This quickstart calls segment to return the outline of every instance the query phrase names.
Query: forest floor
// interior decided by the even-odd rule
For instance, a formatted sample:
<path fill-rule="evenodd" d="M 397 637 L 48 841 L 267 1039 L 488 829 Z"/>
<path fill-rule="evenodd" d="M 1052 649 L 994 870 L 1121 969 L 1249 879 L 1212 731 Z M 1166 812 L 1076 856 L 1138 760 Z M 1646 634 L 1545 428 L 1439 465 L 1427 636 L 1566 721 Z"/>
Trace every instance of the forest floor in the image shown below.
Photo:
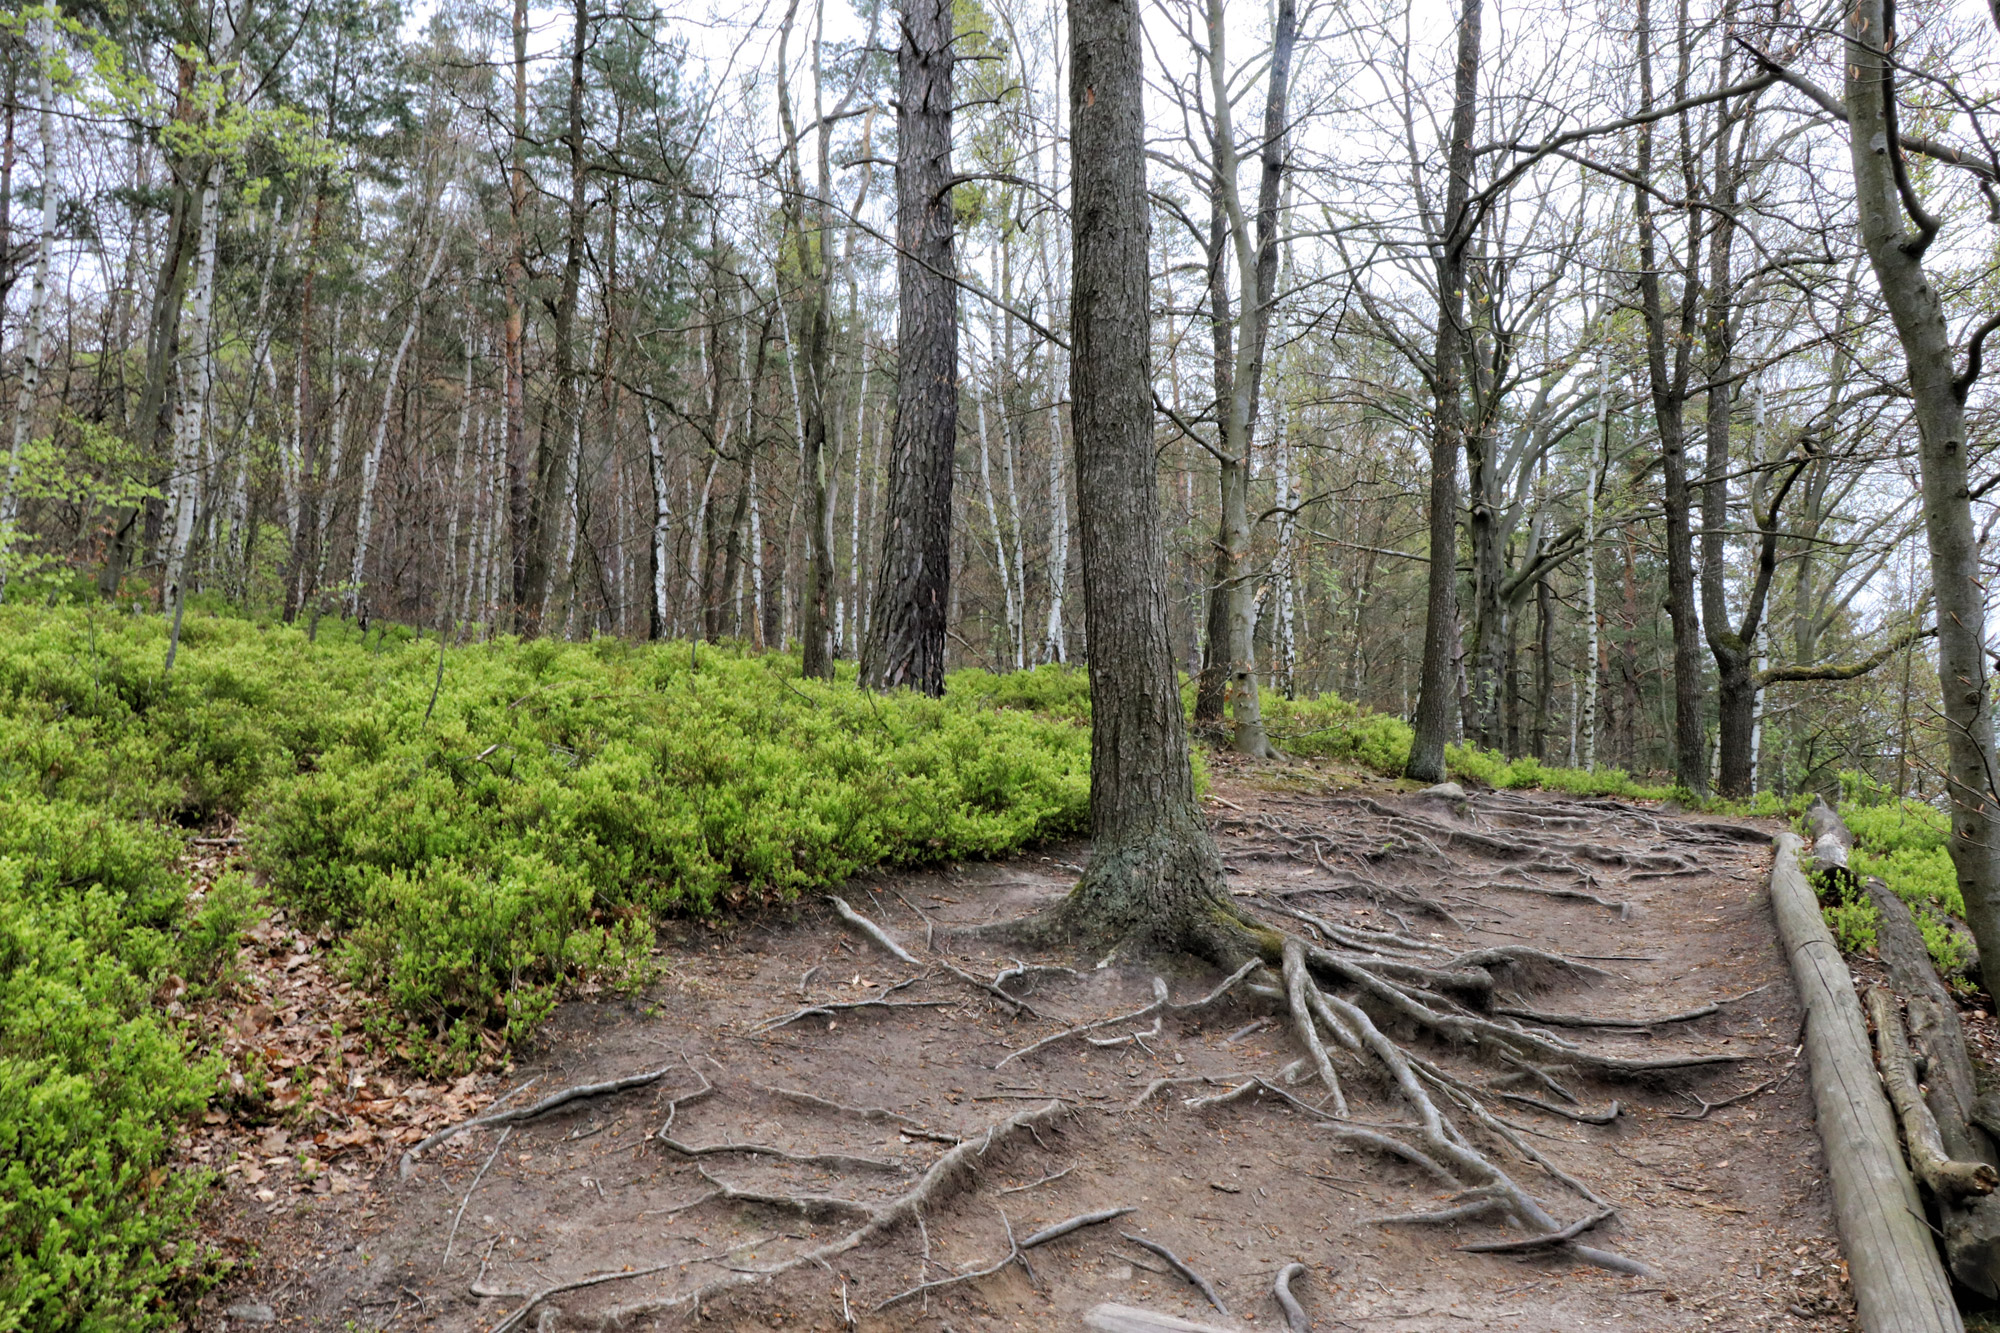
<path fill-rule="evenodd" d="M 398 1100 L 395 1134 L 370 1133 L 364 1117 L 295 1140 L 275 1129 L 247 1141 L 216 1124 L 197 1155 L 227 1171 L 207 1228 L 243 1264 L 201 1307 L 204 1328 L 497 1329 L 535 1292 L 601 1274 L 609 1280 L 556 1293 L 526 1312 L 521 1327 L 588 1327 L 616 1311 L 708 1289 L 704 1300 L 632 1318 L 626 1325 L 731 1329 L 1081 1329 L 1091 1308 L 1114 1302 L 1226 1329 L 1284 1328 L 1272 1279 L 1288 1263 L 1305 1265 L 1291 1287 L 1317 1328 L 1382 1331 L 1853 1328 L 1799 1047 L 1802 1021 L 1766 900 L 1769 849 L 1651 806 L 1483 791 L 1462 805 L 1327 771 L 1214 764 L 1209 802 L 1236 894 L 1251 908 L 1288 904 L 1340 921 L 1408 930 L 1456 950 L 1525 943 L 1591 962 L 1607 974 L 1546 977 L 1525 1006 L 1597 1018 L 1673 1014 L 1723 1000 L 1713 1015 L 1643 1028 L 1560 1031 L 1611 1054 L 1736 1053 L 1745 1061 L 1629 1080 L 1563 1079 L 1586 1112 L 1620 1106 L 1609 1124 L 1580 1123 L 1519 1100 L 1488 1103 L 1518 1136 L 1617 1210 L 1591 1243 L 1643 1261 L 1657 1277 L 1623 1276 L 1558 1256 L 1474 1254 L 1455 1247 L 1510 1234 L 1490 1221 L 1415 1228 L 1372 1219 L 1442 1206 L 1438 1184 L 1409 1164 L 1328 1137 L 1305 1108 L 1270 1094 L 1189 1108 L 1302 1054 L 1278 1004 L 1238 991 L 1210 1008 L 1105 1030 L 1016 1059 L 1008 1054 L 1072 1025 L 1145 1007 L 1155 992 L 1152 968 L 1050 956 L 1034 961 L 1078 967 L 1008 981 L 1039 1013 L 1016 1013 L 960 976 L 898 962 L 815 899 L 663 945 L 664 980 L 638 997 L 599 996 L 565 1004 L 515 1068 L 446 1085 L 377 1074 L 376 1108 Z M 1088 849 L 1065 844 L 990 863 L 864 876 L 845 891 L 852 905 L 922 955 L 928 929 L 1024 916 L 1063 893 Z M 1576 878 L 1524 875 L 1467 841 L 1416 849 L 1376 827 L 1385 809 L 1474 830 L 1574 819 L 1624 867 L 1593 858 L 1588 900 L 1533 891 L 1578 888 Z M 754 1273 L 853 1232 L 876 1205 L 908 1191 L 956 1141 L 971 1144 L 964 1184 L 842 1254 L 762 1281 Z M 403 1146 L 514 1091 L 521 1107 L 562 1089 L 665 1068 L 649 1085 L 580 1100 L 509 1129 L 466 1132 L 398 1170 Z M 899 1292 L 1004 1260 L 1014 1239 L 1074 1216 L 1120 1207 L 1135 1211 L 1022 1252 L 1027 1262 L 874 1310 Z M 1475 1126 L 1471 1137 L 1564 1221 L 1596 1206 Z M 322 964 L 279 920 L 246 954 L 279 993 Z M 1496 1097 L 1557 1094 L 1423 1038 L 1387 1030 Z M 1389 1125 L 1405 1117 L 1393 1090 L 1342 1062 L 1356 1120 Z M 958 937 L 949 956 L 983 982 L 1011 964 L 1011 953 Z M 1190 962 L 1164 978 L 1178 1002 L 1208 992 L 1222 974 Z M 1128 1234 L 1162 1245 L 1212 1284 L 1226 1314 Z M 275 993 L 261 1022 L 279 1032 L 325 1018 Z M 799 1008 L 876 999 L 894 1005 L 830 1010 L 776 1025 Z M 981 1142 L 998 1121 L 1038 1111 L 1034 1125 Z M 1639 870 L 1670 852 L 1694 869 Z M 1308 1105 L 1324 1092 L 1309 1079 L 1289 1089 Z M 741 1149 L 776 1146 L 811 1163 Z"/>

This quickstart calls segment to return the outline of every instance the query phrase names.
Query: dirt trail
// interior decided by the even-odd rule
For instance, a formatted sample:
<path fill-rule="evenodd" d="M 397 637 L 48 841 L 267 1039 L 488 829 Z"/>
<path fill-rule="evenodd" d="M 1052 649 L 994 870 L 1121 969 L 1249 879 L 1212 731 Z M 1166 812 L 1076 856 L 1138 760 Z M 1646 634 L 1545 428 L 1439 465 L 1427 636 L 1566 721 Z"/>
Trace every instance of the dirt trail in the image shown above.
<path fill-rule="evenodd" d="M 741 1328 L 1072 1329 L 1106 1300 L 1236 1329 L 1284 1327 L 1271 1282 L 1285 1264 L 1305 1265 L 1292 1288 L 1321 1330 L 1852 1328 L 1798 1048 L 1801 1020 L 1765 903 L 1766 847 L 1656 810 L 1547 796 L 1480 792 L 1467 805 L 1425 796 L 1264 789 L 1221 770 L 1211 802 L 1235 893 L 1263 912 L 1285 904 L 1354 928 L 1381 927 L 1458 951 L 1527 944 L 1590 962 L 1609 976 L 1539 975 L 1531 996 L 1495 992 L 1494 1008 L 1606 1018 L 1659 1016 L 1728 1000 L 1713 1015 L 1644 1028 L 1548 1028 L 1611 1055 L 1742 1054 L 1746 1062 L 1616 1081 L 1565 1075 L 1582 1113 L 1621 1112 L 1602 1126 L 1551 1114 L 1555 1090 L 1409 1032 L 1384 1029 L 1482 1090 L 1518 1138 L 1616 1210 L 1590 1239 L 1656 1269 L 1656 1278 L 1615 1275 L 1562 1256 L 1469 1254 L 1456 1245 L 1522 1236 L 1487 1221 L 1407 1228 L 1372 1219 L 1448 1206 L 1447 1192 L 1416 1167 L 1334 1139 L 1306 1111 L 1267 1094 L 1191 1110 L 1186 1103 L 1279 1071 L 1302 1054 L 1278 1004 L 1239 992 L 1209 1010 L 1092 1034 L 1114 1046 L 1073 1039 L 994 1068 L 1007 1054 L 1074 1023 L 1142 1008 L 1155 993 L 1152 971 L 1046 956 L 1084 969 L 1010 981 L 1043 1016 L 1016 1014 L 960 978 L 899 963 L 815 903 L 669 949 L 670 979 L 644 1000 L 566 1005 L 509 1086 L 539 1079 L 522 1103 L 567 1086 L 676 1064 L 650 1087 L 585 1101 L 507 1132 L 473 1131 L 427 1154 L 406 1181 L 387 1169 L 365 1191 L 264 1205 L 240 1185 L 227 1226 L 262 1240 L 264 1257 L 206 1307 L 211 1328 L 263 1319 L 324 1329 L 494 1329 L 533 1292 L 600 1273 L 619 1276 L 528 1310 L 523 1327 L 576 1327 L 732 1279 L 744 1285 L 701 1302 L 633 1316 L 627 1326 Z M 928 928 L 1022 916 L 1063 891 L 1085 849 L 1066 846 L 998 863 L 865 878 L 848 891 L 853 905 L 921 954 Z M 765 1283 L 753 1273 L 851 1234 L 873 1205 L 905 1193 L 958 1140 L 1055 1100 L 1061 1112 L 976 1154 L 969 1185 L 849 1250 Z M 898 1292 L 1002 1260 L 1014 1239 L 1076 1215 L 1120 1206 L 1136 1210 L 1038 1247 L 996 1274 L 870 1312 Z M 1469 1120 L 1466 1133 L 1565 1222 L 1589 1217 L 1596 1205 Z M 1341 1056 L 1352 1117 L 1373 1125 L 1405 1119 L 1391 1088 Z M 1568 870 L 1508 850 L 1524 830 L 1562 830 Z M 1122 1232 L 1162 1245 L 1212 1284 L 1228 1316 Z M 1011 961 L 1003 952 L 960 943 L 952 953 L 966 971 L 988 979 Z M 1164 978 L 1177 1002 L 1212 988 L 1222 974 L 1197 968 Z M 671 1138 L 685 1150 L 758 1144 L 817 1161 L 732 1150 L 691 1157 L 654 1138 L 672 1111 Z M 805 1004 L 883 1000 L 906 1008 L 843 1009 L 770 1026 Z M 868 1120 L 788 1093 L 895 1114 Z M 1159 1078 L 1180 1080 L 1135 1110 L 1133 1101 Z M 1763 1085 L 1762 1092 L 1700 1116 L 1701 1107 Z M 1309 1105 L 1323 1092 L 1308 1080 L 1286 1090 Z M 745 1199 L 743 1193 L 795 1196 L 796 1208 Z"/>

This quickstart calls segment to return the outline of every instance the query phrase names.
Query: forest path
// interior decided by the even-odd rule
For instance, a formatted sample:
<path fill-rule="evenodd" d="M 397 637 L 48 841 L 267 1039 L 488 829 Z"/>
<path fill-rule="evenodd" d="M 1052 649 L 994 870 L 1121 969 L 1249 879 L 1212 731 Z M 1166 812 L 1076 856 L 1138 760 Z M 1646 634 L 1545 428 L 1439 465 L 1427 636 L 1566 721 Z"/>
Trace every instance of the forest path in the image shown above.
<path fill-rule="evenodd" d="M 472 1131 L 428 1152 L 404 1180 L 390 1163 L 370 1188 L 273 1211 L 232 1194 L 233 1227 L 257 1231 L 263 1255 L 241 1281 L 204 1303 L 210 1328 L 263 1320 L 328 1330 L 496 1329 L 533 1293 L 595 1275 L 615 1275 L 526 1309 L 521 1327 L 588 1327 L 623 1309 L 625 1326 L 776 1329 L 1081 1329 L 1091 1307 L 1114 1301 L 1229 1329 L 1284 1327 L 1271 1287 L 1279 1268 L 1304 1264 L 1292 1288 L 1320 1330 L 1851 1329 L 1806 1081 L 1794 1063 L 1802 1021 L 1766 903 L 1767 847 L 1656 809 L 1547 794 L 1477 793 L 1467 802 L 1327 783 L 1310 769 L 1249 769 L 1216 761 L 1209 803 L 1236 894 L 1255 909 L 1284 904 L 1360 929 L 1382 927 L 1460 950 L 1527 944 L 1592 962 L 1612 975 L 1544 977 L 1519 1007 L 1598 1018 L 1671 1014 L 1727 1000 L 1714 1015 L 1642 1029 L 1550 1029 L 1612 1055 L 1743 1053 L 1747 1062 L 1631 1079 L 1564 1078 L 1585 1112 L 1622 1107 L 1610 1124 L 1579 1123 L 1518 1100 L 1489 1103 L 1530 1145 L 1617 1210 L 1592 1243 L 1650 1264 L 1658 1277 L 1621 1276 L 1562 1257 L 1472 1254 L 1455 1245 L 1520 1236 L 1485 1220 L 1423 1227 L 1378 1226 L 1371 1218 L 1445 1206 L 1438 1184 L 1411 1165 L 1331 1137 L 1275 1095 L 1189 1109 L 1245 1073 L 1274 1076 L 1302 1053 L 1278 1006 L 1238 992 L 1210 1009 L 1093 1033 L 1113 1046 L 1073 1039 L 994 1068 L 1009 1053 L 1073 1024 L 1143 1008 L 1154 995 L 1151 969 L 1045 957 L 1085 969 L 1008 982 L 1046 1016 L 1015 1015 L 961 978 L 899 963 L 815 901 L 667 946 L 668 980 L 640 1000 L 566 1004 L 511 1081 L 525 1105 L 560 1088 L 673 1066 L 649 1086 L 581 1101 L 507 1131 Z M 864 876 L 847 899 L 921 956 L 928 927 L 1021 916 L 1062 893 L 1086 848 L 1067 845 L 992 863 Z M 874 1206 L 908 1192 L 949 1146 L 1056 1100 L 1060 1110 L 976 1154 L 967 1186 L 845 1252 L 761 1282 L 751 1274 L 851 1234 Z M 1000 1272 L 869 1313 L 898 1292 L 1004 1259 L 1010 1240 L 1078 1215 L 1122 1206 L 1136 1211 L 1036 1248 Z M 1595 1208 L 1488 1132 L 1469 1126 L 1471 1137 L 1565 1222 Z M 1385 1022 L 1390 1034 L 1497 1096 L 1557 1096 Z M 1391 1125 L 1406 1118 L 1392 1091 L 1350 1059 L 1340 1066 L 1357 1121 Z M 1524 830 L 1557 830 L 1579 854 L 1524 863 L 1506 845 Z M 1163 1245 L 1214 1285 L 1228 1317 L 1123 1232 Z M 960 942 L 951 957 L 982 980 L 1010 965 L 1009 952 Z M 1195 964 L 1165 978 L 1178 1002 L 1206 993 L 1222 974 Z M 879 999 L 895 1003 L 770 1024 L 807 1004 Z M 738 1148 L 693 1158 L 655 1139 L 667 1117 L 681 1149 Z M 1696 1119 L 1700 1097 L 1718 1102 L 1764 1084 L 1761 1092 Z M 820 1159 L 804 1163 L 739 1150 L 752 1143 Z M 659 1304 L 708 1287 L 700 1308 Z M 1618 907 L 1533 891 L 1577 889 Z M 1155 1079 L 1183 1080 L 1134 1108 Z M 1288 1089 L 1310 1103 L 1320 1090 L 1308 1080 Z"/>

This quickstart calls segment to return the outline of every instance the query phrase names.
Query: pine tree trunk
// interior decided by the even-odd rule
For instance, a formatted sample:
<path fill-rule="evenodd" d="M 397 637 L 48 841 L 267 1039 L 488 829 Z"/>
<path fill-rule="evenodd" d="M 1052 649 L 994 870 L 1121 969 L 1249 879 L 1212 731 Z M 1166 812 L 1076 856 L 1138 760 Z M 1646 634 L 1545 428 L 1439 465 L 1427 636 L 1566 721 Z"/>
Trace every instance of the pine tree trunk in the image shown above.
<path fill-rule="evenodd" d="M 1092 710 L 1091 820 L 1094 843 L 1090 865 L 1066 904 L 1065 918 L 1083 931 L 1101 936 L 1195 937 L 1216 922 L 1223 882 L 1220 856 L 1195 807 L 1186 733 L 1167 625 L 1167 579 L 1154 448 L 1149 313 L 1149 226 L 1144 147 L 1144 76 L 1138 8 L 1118 0 L 1070 0 L 1073 266 L 1071 380 Z"/>
<path fill-rule="evenodd" d="M 935 696 L 943 693 L 950 572 L 953 467 L 958 417 L 958 309 L 953 217 L 950 194 L 954 68 L 951 0 L 904 0 L 899 52 L 898 151 L 896 171 L 898 255 L 898 375 L 878 573 L 861 665 L 862 681 L 873 690 L 907 686 Z"/>

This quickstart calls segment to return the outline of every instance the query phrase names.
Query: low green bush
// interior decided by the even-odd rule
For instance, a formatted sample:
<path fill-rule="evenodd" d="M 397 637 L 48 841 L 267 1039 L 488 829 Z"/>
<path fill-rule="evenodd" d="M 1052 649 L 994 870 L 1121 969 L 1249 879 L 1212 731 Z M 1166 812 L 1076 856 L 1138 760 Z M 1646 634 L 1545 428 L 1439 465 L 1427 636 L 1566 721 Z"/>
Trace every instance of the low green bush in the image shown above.
<path fill-rule="evenodd" d="M 163 671 L 167 628 L 158 618 L 85 607 L 0 606 L 0 1331 L 161 1326 L 216 1269 L 189 1237 L 203 1179 L 168 1169 L 174 1134 L 220 1090 L 223 1072 L 152 999 L 175 982 L 200 995 L 227 983 L 242 933 L 274 895 L 307 920 L 333 928 L 340 961 L 376 1000 L 376 1033 L 415 1063 L 457 1068 L 526 1034 L 578 980 L 643 981 L 660 913 L 712 914 L 834 885 L 866 866 L 989 856 L 1086 827 L 1088 687 L 1081 672 L 955 673 L 946 699 L 865 695 L 852 681 L 803 681 L 795 660 L 703 646 L 503 642 L 448 648 L 436 698 L 438 642 L 405 629 L 322 622 L 319 636 L 189 608 L 173 674 Z M 225 874 L 193 901 L 177 864 L 187 830 L 222 815 L 239 818 L 257 876 Z"/>
<path fill-rule="evenodd" d="M 1547 789 L 1588 796 L 1610 796 L 1644 800 L 1665 800 L 1676 794 L 1673 788 L 1643 784 L 1633 780 L 1624 770 L 1614 768 L 1574 769 L 1546 765 L 1529 755 L 1509 760 L 1504 755 L 1467 745 L 1451 745 L 1446 748 L 1447 770 L 1455 777 L 1468 778 L 1498 789 Z"/>
<path fill-rule="evenodd" d="M 1387 776 L 1399 776 L 1407 761 L 1414 732 L 1400 717 L 1372 712 L 1330 693 L 1311 699 L 1289 700 L 1274 692 L 1260 700 L 1272 744 L 1288 755 L 1351 762 Z"/>
<path fill-rule="evenodd" d="M 1862 773 L 1842 773 L 1841 817 L 1856 838 L 1849 865 L 1858 878 L 1879 877 L 1909 908 L 1940 975 L 1950 979 L 1962 975 L 1972 955 L 1971 942 L 1954 920 L 1963 920 L 1964 904 L 1947 849 L 1950 822 L 1944 812 L 1924 802 L 1902 799 Z M 1877 913 L 1864 895 L 1845 910 L 1858 921 L 1866 921 L 1866 944 L 1853 946 L 1835 930 L 1844 949 L 1874 948 Z"/>

